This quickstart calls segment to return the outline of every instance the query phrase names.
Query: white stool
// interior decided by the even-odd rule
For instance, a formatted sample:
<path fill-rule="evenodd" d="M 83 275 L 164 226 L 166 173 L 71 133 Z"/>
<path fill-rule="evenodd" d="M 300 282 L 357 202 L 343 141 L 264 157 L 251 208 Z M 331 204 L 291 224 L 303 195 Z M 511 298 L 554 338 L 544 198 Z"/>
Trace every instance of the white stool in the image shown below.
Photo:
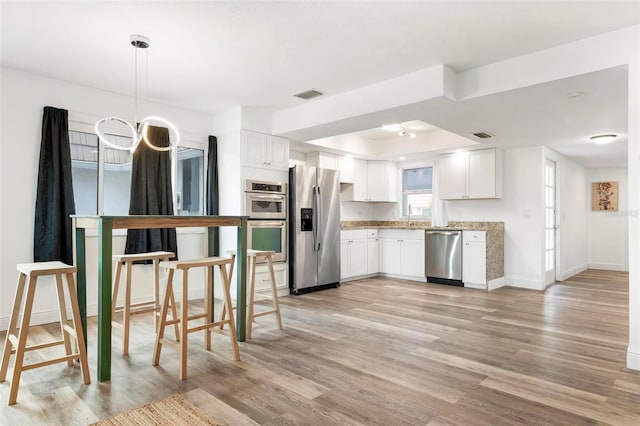
<path fill-rule="evenodd" d="M 19 384 L 22 372 L 28 370 L 66 361 L 69 367 L 73 365 L 73 360 L 79 359 L 85 385 L 90 383 L 90 375 L 87 360 L 86 349 L 73 275 L 77 270 L 75 266 L 71 266 L 58 261 L 18 264 L 17 269 L 20 273 L 8 329 L 5 340 L 0 371 L 0 382 L 5 382 L 11 353 L 16 353 L 9 395 L 8 405 L 16 403 Z M 35 345 L 27 346 L 27 339 L 35 291 L 38 276 L 55 275 L 62 339 Z M 49 347 L 64 344 L 66 356 L 25 365 L 23 364 L 25 352 Z M 73 327 L 68 324 L 62 278 L 65 274 L 71 304 Z M 17 324 L 25 289 L 26 285 L 26 298 L 24 302 L 22 321 L 18 333 Z M 76 340 L 77 352 L 72 352 L 70 336 Z"/>
<path fill-rule="evenodd" d="M 232 259 L 216 257 L 210 257 L 202 259 L 183 261 L 161 262 L 160 267 L 168 270 L 167 283 L 160 316 L 160 320 L 157 332 L 152 365 L 159 365 L 161 350 L 164 343 L 178 346 L 178 343 L 163 338 L 165 327 L 172 324 L 179 324 L 181 340 L 179 345 L 180 355 L 180 368 L 179 379 L 184 380 L 187 376 L 187 337 L 189 333 L 205 330 L 205 350 L 211 350 L 211 332 L 218 332 L 229 336 L 234 360 L 238 362 L 240 358 L 233 315 L 228 320 L 222 316 L 220 321 L 214 322 L 211 305 L 213 298 L 213 270 L 215 265 L 219 267 L 222 279 L 224 298 L 224 306 L 230 308 L 231 304 L 230 291 L 230 281 L 226 266 L 232 263 Z M 198 267 L 206 267 L 206 285 L 204 305 L 204 313 L 188 316 L 188 277 L 189 269 Z M 183 274 L 183 286 L 180 316 L 176 319 L 167 320 L 168 305 L 173 295 L 173 276 L 175 270 L 181 270 Z M 204 318 L 204 324 L 188 328 L 188 321 Z M 218 328 L 225 324 L 229 324 L 229 332 L 227 333 Z"/>
<path fill-rule="evenodd" d="M 251 278 L 249 291 L 248 310 L 247 333 L 247 339 L 250 339 L 252 335 L 252 325 L 255 318 L 271 314 L 275 314 L 279 330 L 283 329 L 275 277 L 272 258 L 275 252 L 271 251 L 248 249 L 247 254 L 248 267 L 250 270 L 250 276 Z M 266 261 L 270 274 L 270 282 L 272 293 L 272 301 L 274 309 L 257 313 L 255 313 L 254 305 L 255 299 L 255 285 L 256 265 L 257 261 L 260 257 L 264 257 Z M 236 255 L 236 250 L 229 250 L 227 253 L 231 255 L 232 262 L 231 266 L 230 277 L 233 277 L 234 262 Z M 227 313 L 223 306 L 223 319 Z"/>
<path fill-rule="evenodd" d="M 117 264 L 114 281 L 112 300 L 112 326 L 124 329 L 123 334 L 123 347 L 122 352 L 125 356 L 129 352 L 130 316 L 150 312 L 154 312 L 154 326 L 157 333 L 158 326 L 158 317 L 160 312 L 159 279 L 159 261 L 167 261 L 176 255 L 172 252 L 162 251 L 133 254 L 119 254 L 113 256 L 113 262 Z M 131 283 L 133 262 L 149 260 L 153 262 L 154 286 L 154 299 L 133 304 L 131 302 Z M 126 265 L 125 296 L 124 305 L 116 306 L 121 274 L 123 265 Z M 114 320 L 116 312 L 123 312 L 123 320 L 122 325 Z M 175 301 L 171 299 L 172 315 L 176 317 Z M 178 327 L 176 323 L 174 331 L 177 339 L 179 341 Z M 135 307 L 135 311 L 130 309 Z"/>

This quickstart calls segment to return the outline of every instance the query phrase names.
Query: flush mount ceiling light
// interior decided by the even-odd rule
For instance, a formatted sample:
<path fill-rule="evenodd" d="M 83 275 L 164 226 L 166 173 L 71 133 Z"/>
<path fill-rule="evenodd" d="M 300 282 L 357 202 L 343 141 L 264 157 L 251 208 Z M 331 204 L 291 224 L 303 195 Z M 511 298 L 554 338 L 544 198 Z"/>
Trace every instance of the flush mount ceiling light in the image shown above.
<path fill-rule="evenodd" d="M 617 136 L 616 134 L 605 134 L 601 135 L 598 135 L 590 137 L 590 139 L 593 143 L 598 144 L 608 144 L 614 141 Z"/>
<path fill-rule="evenodd" d="M 393 124 L 389 125 L 383 125 L 382 127 L 383 129 L 388 131 L 397 132 L 399 136 L 409 136 L 410 138 L 414 138 L 416 137 L 416 133 L 410 130 L 407 130 L 406 128 L 399 124 Z"/>
<path fill-rule="evenodd" d="M 140 35 L 130 35 L 130 42 L 134 49 L 134 63 L 135 67 L 134 86 L 134 125 L 119 117 L 106 117 L 97 121 L 95 125 L 95 130 L 100 140 L 106 145 L 114 149 L 134 152 L 140 142 L 143 141 L 151 148 L 158 151 L 170 151 L 174 149 L 179 145 L 180 139 L 180 135 L 176 127 L 170 122 L 162 117 L 154 116 L 149 116 L 143 119 L 139 122 L 139 126 L 136 130 L 138 103 L 138 53 L 139 49 L 145 49 L 149 47 L 150 41 L 146 36 Z M 106 136 L 106 130 L 114 125 L 120 126 L 124 125 L 128 130 L 131 136 L 131 146 L 123 146 L 117 145 L 109 141 Z M 170 144 L 166 147 L 159 147 L 151 143 L 148 137 L 148 128 L 152 125 L 165 125 L 169 130 Z"/>

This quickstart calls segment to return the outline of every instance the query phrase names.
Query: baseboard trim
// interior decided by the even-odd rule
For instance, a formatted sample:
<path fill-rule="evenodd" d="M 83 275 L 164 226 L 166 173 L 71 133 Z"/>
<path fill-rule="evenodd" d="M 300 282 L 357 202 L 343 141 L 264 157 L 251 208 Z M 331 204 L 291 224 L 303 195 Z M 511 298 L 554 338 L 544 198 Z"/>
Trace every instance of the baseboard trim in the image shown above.
<path fill-rule="evenodd" d="M 632 351 L 632 349 L 628 347 L 627 354 L 627 368 L 632 370 L 636 370 L 640 371 L 640 353 L 638 352 Z"/>
<path fill-rule="evenodd" d="M 373 274 L 369 274 L 354 276 L 345 278 L 341 278 L 340 281 L 342 283 L 363 279 L 369 278 L 373 278 L 382 275 L 380 274 L 377 273 Z"/>
<path fill-rule="evenodd" d="M 621 264 L 601 263 L 589 263 L 588 266 L 589 269 L 595 269 L 604 270 L 617 271 L 628 272 L 629 270 L 628 265 Z"/>
<path fill-rule="evenodd" d="M 494 290 L 498 288 L 503 287 L 506 285 L 505 277 L 501 277 L 496 279 L 488 281 L 487 290 L 490 291 Z"/>
<path fill-rule="evenodd" d="M 464 285 L 465 288 L 470 288 L 474 289 L 485 290 L 487 289 L 487 285 L 485 284 L 481 284 L 465 282 Z"/>
<path fill-rule="evenodd" d="M 582 272 L 590 268 L 590 264 L 585 263 L 569 269 L 561 273 L 559 279 L 561 281 L 563 281 L 572 276 Z"/>
<path fill-rule="evenodd" d="M 378 274 L 373 276 L 386 277 L 400 279 L 426 283 L 426 277 L 422 277 L 410 276 L 391 274 L 385 273 L 380 273 Z"/>
<path fill-rule="evenodd" d="M 544 281 L 515 277 L 508 277 L 505 284 L 506 286 L 527 289 L 536 290 L 541 291 L 545 289 Z"/>

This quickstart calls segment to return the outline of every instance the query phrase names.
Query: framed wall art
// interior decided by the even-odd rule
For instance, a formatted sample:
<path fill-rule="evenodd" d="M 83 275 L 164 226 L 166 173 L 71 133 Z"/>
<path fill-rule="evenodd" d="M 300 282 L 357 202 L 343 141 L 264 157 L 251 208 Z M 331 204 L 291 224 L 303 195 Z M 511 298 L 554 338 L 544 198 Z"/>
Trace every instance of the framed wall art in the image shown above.
<path fill-rule="evenodd" d="M 618 211 L 618 181 L 614 182 L 596 182 L 592 183 L 592 211 Z"/>

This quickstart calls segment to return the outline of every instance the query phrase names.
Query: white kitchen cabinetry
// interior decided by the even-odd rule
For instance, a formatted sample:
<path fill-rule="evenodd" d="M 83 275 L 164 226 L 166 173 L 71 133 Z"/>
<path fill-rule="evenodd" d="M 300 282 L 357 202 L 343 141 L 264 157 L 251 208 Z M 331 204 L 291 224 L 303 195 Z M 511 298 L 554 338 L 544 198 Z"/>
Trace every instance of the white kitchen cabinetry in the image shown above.
<path fill-rule="evenodd" d="M 469 231 L 465 230 L 462 232 L 463 240 L 463 251 L 462 255 L 463 263 L 463 280 L 465 287 L 469 287 L 483 289 L 487 289 L 486 264 L 486 231 Z"/>
<path fill-rule="evenodd" d="M 338 161 L 338 169 L 340 172 L 340 183 L 349 183 L 354 184 L 354 159 L 350 157 L 340 157 Z"/>
<path fill-rule="evenodd" d="M 481 199 L 502 198 L 502 151 L 495 149 L 484 149 L 473 151 L 442 155 L 439 161 L 439 190 L 441 199 Z"/>
<path fill-rule="evenodd" d="M 255 279 L 256 291 L 267 290 L 271 290 L 271 280 L 270 273 L 266 264 L 256 264 L 256 275 Z M 284 263 L 275 262 L 274 265 L 274 272 L 277 288 L 284 288 L 288 289 L 287 274 L 287 265 Z"/>
<path fill-rule="evenodd" d="M 306 154 L 305 157 L 306 164 L 311 166 L 316 167 L 334 170 L 339 170 L 338 155 L 322 152 L 312 152 Z"/>
<path fill-rule="evenodd" d="M 379 271 L 379 248 L 378 229 L 371 229 L 367 231 L 367 275 L 377 274 Z"/>
<path fill-rule="evenodd" d="M 341 232 L 341 280 L 347 279 L 353 277 L 367 275 L 367 266 L 368 262 L 367 253 L 367 230 L 346 230 Z"/>
<path fill-rule="evenodd" d="M 379 260 L 380 272 L 384 274 L 395 275 L 401 276 L 405 278 L 421 281 L 425 281 L 425 254 L 424 239 L 425 235 L 424 230 L 409 230 L 383 229 L 379 231 Z"/>
<path fill-rule="evenodd" d="M 367 161 L 356 159 L 352 159 L 353 180 L 353 184 L 348 186 L 343 193 L 343 201 L 397 202 L 397 169 L 394 163 L 386 161 Z"/>
<path fill-rule="evenodd" d="M 287 170 L 289 163 L 289 143 L 287 139 L 262 133 L 255 132 L 247 130 L 242 130 L 241 146 L 242 164 L 244 166 L 265 168 L 277 170 Z"/>

